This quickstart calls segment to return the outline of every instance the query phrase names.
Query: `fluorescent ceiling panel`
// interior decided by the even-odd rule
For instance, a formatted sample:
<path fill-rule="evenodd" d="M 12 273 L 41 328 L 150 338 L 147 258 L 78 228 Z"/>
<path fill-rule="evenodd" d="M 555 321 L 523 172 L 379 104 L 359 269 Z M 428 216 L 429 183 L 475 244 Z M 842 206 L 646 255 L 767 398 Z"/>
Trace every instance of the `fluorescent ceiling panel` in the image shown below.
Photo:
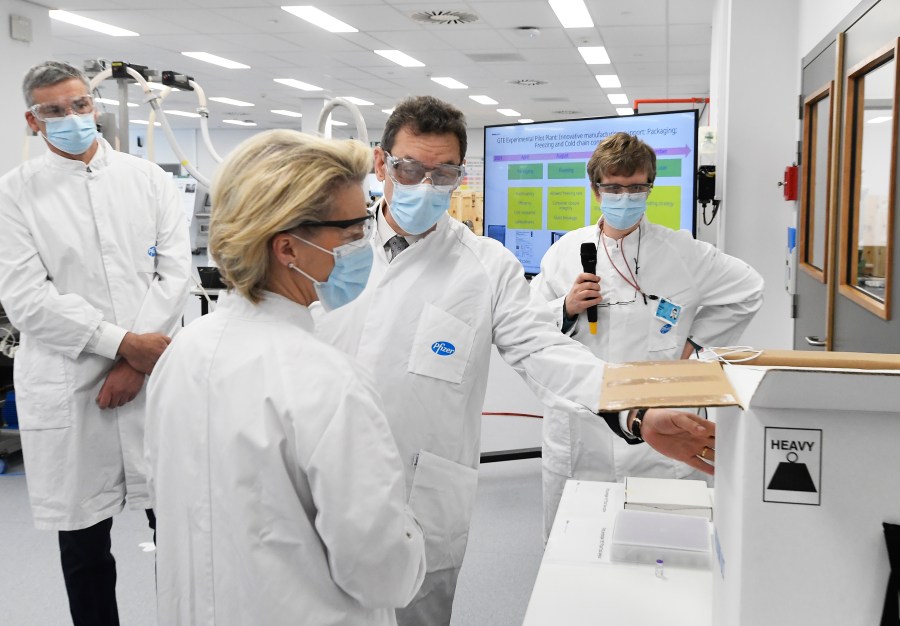
<path fill-rule="evenodd" d="M 495 105 L 499 104 L 497 101 L 485 95 L 470 95 L 469 98 L 480 104 L 485 105 Z"/>
<path fill-rule="evenodd" d="M 585 62 L 590 65 L 601 64 L 610 64 L 611 62 L 605 47 L 601 46 L 594 46 L 592 47 L 578 47 L 578 51 L 582 56 Z"/>
<path fill-rule="evenodd" d="M 255 122 L 233 119 L 222 119 L 223 123 L 227 123 L 229 124 L 248 127 L 257 126 Z"/>
<path fill-rule="evenodd" d="M 373 102 L 350 96 L 340 96 L 344 99 L 358 106 L 370 106 L 374 104 Z"/>
<path fill-rule="evenodd" d="M 404 67 L 424 67 L 425 64 L 410 56 L 398 50 L 374 50 L 375 53 L 395 63 Z"/>
<path fill-rule="evenodd" d="M 241 63 L 219 56 L 204 52 L 181 52 L 182 55 L 229 69 L 250 69 L 251 66 Z"/>
<path fill-rule="evenodd" d="M 114 26 L 95 20 L 70 13 L 66 11 L 58 10 L 49 10 L 49 18 L 108 35 L 117 37 L 132 36 L 139 36 L 139 33 Z"/>
<path fill-rule="evenodd" d="M 621 88 L 621 83 L 619 77 L 615 74 L 608 75 L 594 75 L 600 87 L 605 89 L 610 88 Z"/>
<path fill-rule="evenodd" d="M 131 119 L 130 123 L 134 124 L 145 125 L 149 125 L 149 121 L 147 120 Z M 154 122 L 154 126 L 161 126 L 161 122 Z"/>
<path fill-rule="evenodd" d="M 432 77 L 431 80 L 448 88 L 453 89 L 467 89 L 468 86 L 450 77 Z"/>
<path fill-rule="evenodd" d="M 525 118 L 518 120 L 518 123 L 523 124 L 533 123 L 534 121 L 533 119 Z"/>
<path fill-rule="evenodd" d="M 195 118 L 199 118 L 200 114 L 194 112 L 190 112 L 178 110 L 164 110 L 165 115 L 171 115 L 185 117 Z"/>
<path fill-rule="evenodd" d="M 280 8 L 314 25 L 333 33 L 348 33 L 359 32 L 357 29 L 341 21 L 313 6 L 306 5 L 304 6 L 283 6 Z"/>
<path fill-rule="evenodd" d="M 583 0 L 549 0 L 549 4 L 564 28 L 592 28 L 594 24 L 587 9 Z"/>
<path fill-rule="evenodd" d="M 298 80 L 292 79 L 272 79 L 276 82 L 287 86 L 306 91 L 322 91 L 323 88 L 307 83 Z"/>
<path fill-rule="evenodd" d="M 626 108 L 628 107 L 624 108 L 616 108 L 616 110 L 617 114 L 621 116 L 634 115 L 634 110 L 631 108 Z"/>
<path fill-rule="evenodd" d="M 628 104 L 629 102 L 627 95 L 623 93 L 616 93 L 612 94 L 608 94 L 608 99 L 611 104 Z"/>
<path fill-rule="evenodd" d="M 243 101 L 225 97 L 210 97 L 208 100 L 229 105 L 243 107 L 249 107 L 256 106 L 252 103 Z"/>
<path fill-rule="evenodd" d="M 269 112 L 285 116 L 298 118 L 302 117 L 302 113 L 297 112 L 288 110 L 284 110 L 278 109 L 280 110 L 272 110 Z"/>
<path fill-rule="evenodd" d="M 517 117 L 522 114 L 512 109 L 506 108 L 496 110 L 503 115 L 513 117 Z"/>

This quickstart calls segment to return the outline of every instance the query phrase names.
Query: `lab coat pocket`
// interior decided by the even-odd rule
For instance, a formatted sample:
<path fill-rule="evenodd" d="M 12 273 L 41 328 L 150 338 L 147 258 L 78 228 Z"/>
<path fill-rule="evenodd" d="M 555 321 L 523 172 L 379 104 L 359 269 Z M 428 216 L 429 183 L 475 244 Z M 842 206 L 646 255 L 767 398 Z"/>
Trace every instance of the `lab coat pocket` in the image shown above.
<path fill-rule="evenodd" d="M 420 317 L 409 360 L 408 371 L 457 384 L 461 382 L 467 366 L 475 335 L 474 329 L 454 316 L 426 302 Z"/>
<path fill-rule="evenodd" d="M 681 346 L 679 346 L 677 327 L 665 323 L 655 317 L 651 316 L 649 324 L 648 335 L 648 360 L 667 360 L 679 358 L 680 354 Z"/>
<path fill-rule="evenodd" d="M 15 380 L 20 430 L 44 430 L 70 427 L 73 423 L 69 405 L 69 389 L 66 372 L 66 359 L 63 355 L 42 349 L 33 344 L 28 346 L 28 351 L 17 356 L 15 363 Z"/>
<path fill-rule="evenodd" d="M 473 511 L 477 484 L 477 471 L 469 467 L 459 464 L 422 450 L 419 454 L 410 494 L 409 505 L 424 531 L 427 572 L 432 572 L 461 567 L 466 548 L 469 525 Z"/>

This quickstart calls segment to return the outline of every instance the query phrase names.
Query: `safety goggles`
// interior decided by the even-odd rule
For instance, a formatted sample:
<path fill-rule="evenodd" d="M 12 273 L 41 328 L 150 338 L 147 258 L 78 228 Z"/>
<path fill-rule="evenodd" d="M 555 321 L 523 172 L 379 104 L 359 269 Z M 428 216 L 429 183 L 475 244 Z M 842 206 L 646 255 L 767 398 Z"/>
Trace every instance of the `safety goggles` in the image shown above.
<path fill-rule="evenodd" d="M 595 183 L 596 188 L 602 193 L 617 195 L 624 193 L 632 194 L 647 193 L 652 189 L 653 185 L 650 183 L 646 183 L 634 184 L 625 186 L 617 184 L 611 184 Z"/>
<path fill-rule="evenodd" d="M 464 165 L 440 164 L 431 168 L 416 160 L 407 158 L 396 158 L 385 151 L 387 171 L 393 182 L 405 185 L 416 185 L 424 183 L 427 178 L 436 187 L 446 187 L 455 188 L 464 176 L 465 170 Z"/>
<path fill-rule="evenodd" d="M 39 103 L 28 108 L 36 118 L 41 121 L 47 121 L 65 117 L 70 114 L 81 115 L 92 113 L 94 110 L 94 103 L 92 95 L 84 94 L 86 95 L 73 96 L 51 102 Z"/>
<path fill-rule="evenodd" d="M 344 235 L 348 240 L 339 247 L 347 246 L 349 248 L 359 248 L 367 246 L 374 235 L 375 229 L 375 215 L 371 212 L 367 212 L 365 216 L 343 220 L 331 220 L 311 222 L 304 222 L 299 224 L 294 228 L 311 228 L 330 227 L 342 229 L 344 231 Z"/>

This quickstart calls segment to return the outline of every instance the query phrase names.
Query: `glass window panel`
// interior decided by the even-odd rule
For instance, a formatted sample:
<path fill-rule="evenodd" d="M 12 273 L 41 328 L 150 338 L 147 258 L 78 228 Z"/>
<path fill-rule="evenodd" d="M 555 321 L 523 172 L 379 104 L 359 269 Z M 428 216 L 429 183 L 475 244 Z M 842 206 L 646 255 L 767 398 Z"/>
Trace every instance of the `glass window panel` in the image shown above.
<path fill-rule="evenodd" d="M 813 163 L 814 171 L 814 187 L 811 191 L 812 235 L 810 264 L 820 269 L 825 268 L 826 233 L 828 196 L 829 133 L 831 98 L 826 96 L 815 104 L 814 130 L 815 140 L 815 151 Z"/>
<path fill-rule="evenodd" d="M 895 92 L 895 59 L 891 60 L 861 77 L 859 85 L 860 91 L 864 98 L 861 144 L 858 148 L 860 157 L 857 251 L 857 287 L 883 303 L 887 273 L 888 215 L 891 176 L 892 118 L 893 96 Z"/>

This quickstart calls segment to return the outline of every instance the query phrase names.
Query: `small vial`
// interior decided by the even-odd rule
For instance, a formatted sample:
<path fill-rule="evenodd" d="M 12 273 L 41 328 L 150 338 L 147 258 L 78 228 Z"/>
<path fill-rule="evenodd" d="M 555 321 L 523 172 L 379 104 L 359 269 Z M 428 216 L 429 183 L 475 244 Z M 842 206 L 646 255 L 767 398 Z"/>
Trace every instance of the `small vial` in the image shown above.
<path fill-rule="evenodd" d="M 664 568 L 663 570 L 664 561 L 661 559 L 657 559 L 655 566 L 655 576 L 658 578 L 664 578 Z"/>

